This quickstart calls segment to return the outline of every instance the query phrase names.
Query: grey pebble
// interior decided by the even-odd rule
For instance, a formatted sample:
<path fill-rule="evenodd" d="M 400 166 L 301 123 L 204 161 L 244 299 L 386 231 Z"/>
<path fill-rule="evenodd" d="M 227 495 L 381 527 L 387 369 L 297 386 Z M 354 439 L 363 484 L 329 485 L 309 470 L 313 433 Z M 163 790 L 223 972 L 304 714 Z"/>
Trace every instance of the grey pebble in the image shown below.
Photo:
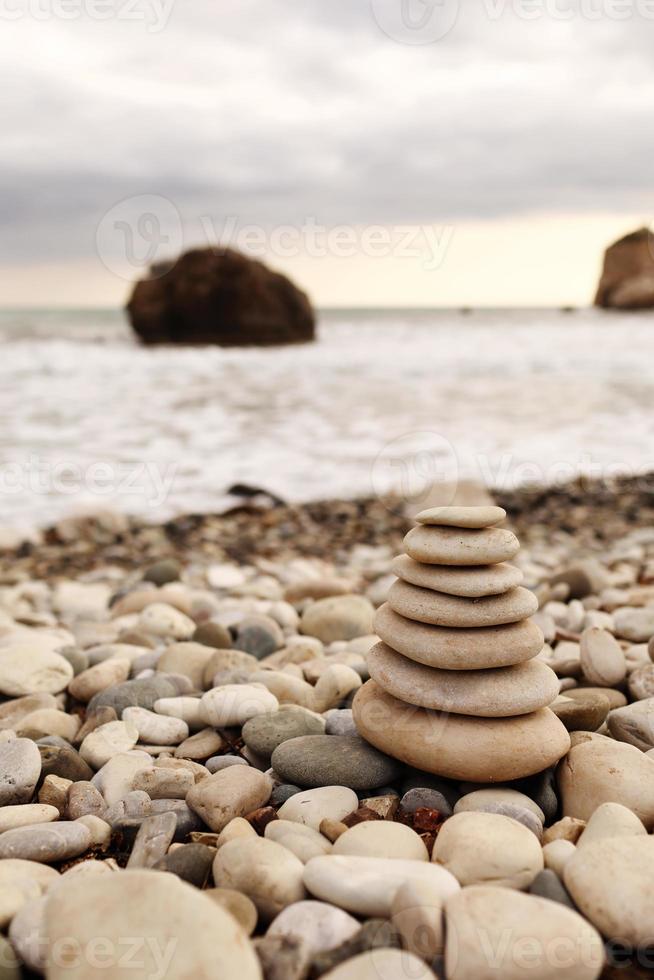
<path fill-rule="evenodd" d="M 295 936 L 271 935 L 255 940 L 254 946 L 262 968 L 262 973 L 265 980 L 304 980 L 308 977 L 311 961 L 311 948 L 305 940 Z"/>
<path fill-rule="evenodd" d="M 16 738 L 11 741 L 0 744 L 0 806 L 30 803 L 41 774 L 41 756 L 38 748 L 33 741 L 23 738 Z"/>
<path fill-rule="evenodd" d="M 143 581 L 152 583 L 158 586 L 164 585 L 170 582 L 178 581 L 181 573 L 181 564 L 174 558 L 165 558 L 155 562 L 146 569 L 143 575 Z"/>
<path fill-rule="evenodd" d="M 329 735 L 354 735 L 358 734 L 353 718 L 353 714 L 351 709 L 335 709 L 328 710 L 324 715 L 326 723 L 325 733 Z"/>
<path fill-rule="evenodd" d="M 177 685 L 166 675 L 158 674 L 150 678 L 130 680 L 113 686 L 95 695 L 89 703 L 88 710 L 92 711 L 103 706 L 109 706 L 114 709 L 118 718 L 122 718 L 122 713 L 125 708 L 131 706 L 137 706 L 152 710 L 156 701 L 163 698 L 175 697 L 178 693 Z"/>
<path fill-rule="evenodd" d="M 89 657 L 85 652 L 77 647 L 71 646 L 59 650 L 58 653 L 72 665 L 75 676 L 89 667 Z"/>
<path fill-rule="evenodd" d="M 374 949 L 401 948 L 401 937 L 391 922 L 383 919 L 369 919 L 363 924 L 362 928 L 343 944 L 335 948 L 316 955 L 312 960 L 311 967 L 311 977 L 318 977 L 357 955 Z"/>
<path fill-rule="evenodd" d="M 577 910 L 569 894 L 556 873 L 550 869 L 544 869 L 537 874 L 530 886 L 528 890 L 530 894 L 551 900 L 567 906 L 572 909 Z"/>
<path fill-rule="evenodd" d="M 170 872 L 197 888 L 203 888 L 207 881 L 216 852 L 215 848 L 209 847 L 200 843 L 189 843 L 177 848 L 160 859 L 155 866 L 156 869 Z"/>
<path fill-rule="evenodd" d="M 250 719 L 242 727 L 242 737 L 248 749 L 263 759 L 269 759 L 275 749 L 287 740 L 306 735 L 323 735 L 325 729 L 322 719 L 306 709 L 296 705 L 282 705 L 277 711 L 259 715 Z"/>
<path fill-rule="evenodd" d="M 152 815 L 145 818 L 138 829 L 127 865 L 127 869 L 151 868 L 159 862 L 166 854 L 175 834 L 177 823 L 176 815 L 170 811 Z"/>
<path fill-rule="evenodd" d="M 402 768 L 400 763 L 378 751 L 358 736 L 343 736 L 311 735 L 287 740 L 277 747 L 271 757 L 272 768 L 283 780 L 306 787 L 319 787 L 333 785 L 346 786 L 353 789 L 373 789 L 393 781 L 399 774 Z"/>
<path fill-rule="evenodd" d="M 276 786 L 273 790 L 269 801 L 269 805 L 277 807 L 282 805 L 287 800 L 298 793 L 302 792 L 301 788 L 292 784 L 283 783 Z"/>
<path fill-rule="evenodd" d="M 151 800 L 151 813 L 155 813 L 174 812 L 177 818 L 177 826 L 174 838 L 175 842 L 185 842 L 189 834 L 202 828 L 202 822 L 183 800 L 167 799 Z"/>
<path fill-rule="evenodd" d="M 278 624 L 270 618 L 265 616 L 245 617 L 235 628 L 235 641 L 234 645 L 237 649 L 250 654 L 259 660 L 273 653 L 284 645 L 284 637 L 282 631 Z"/>
<path fill-rule="evenodd" d="M 91 833 L 85 825 L 77 822 L 60 821 L 54 823 L 26 826 L 6 831 L 0 835 L 0 859 L 7 858 L 29 860 L 45 863 L 57 862 L 76 857 L 84 852 L 91 844 Z"/>
<path fill-rule="evenodd" d="M 234 755 L 225 755 L 223 756 L 213 756 L 206 761 L 205 766 L 210 773 L 212 774 L 235 765 L 242 765 L 249 766 L 249 762 L 240 756 Z"/>

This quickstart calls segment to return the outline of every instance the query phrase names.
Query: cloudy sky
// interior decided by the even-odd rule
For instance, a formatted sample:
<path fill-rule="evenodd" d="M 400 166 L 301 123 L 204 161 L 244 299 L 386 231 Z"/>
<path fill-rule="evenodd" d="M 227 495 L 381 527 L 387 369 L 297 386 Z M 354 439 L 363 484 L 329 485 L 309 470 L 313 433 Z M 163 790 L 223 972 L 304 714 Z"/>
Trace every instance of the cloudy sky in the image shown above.
<path fill-rule="evenodd" d="M 24 0 L 0 0 L 0 64 L 3 122 L 0 150 L 0 305 L 109 305 L 122 302 L 143 263 L 206 241 L 230 242 L 290 273 L 322 305 L 579 304 L 591 299 L 602 249 L 614 237 L 654 218 L 652 107 L 654 103 L 654 0 L 460 0 L 393 0 Z"/>

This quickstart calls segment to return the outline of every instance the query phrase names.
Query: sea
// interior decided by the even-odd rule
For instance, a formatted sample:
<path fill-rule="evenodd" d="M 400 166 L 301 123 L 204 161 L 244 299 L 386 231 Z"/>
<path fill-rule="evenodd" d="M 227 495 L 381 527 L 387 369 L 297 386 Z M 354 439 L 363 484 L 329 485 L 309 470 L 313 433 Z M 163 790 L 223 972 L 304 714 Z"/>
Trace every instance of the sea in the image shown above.
<path fill-rule="evenodd" d="M 134 341 L 121 310 L 0 310 L 0 528 L 39 528 L 76 514 L 112 509 L 160 522 L 178 514 L 223 511 L 247 488 L 260 489 L 289 502 L 398 493 L 418 502 L 434 481 L 472 479 L 500 487 L 564 482 L 580 473 L 605 478 L 654 470 L 654 314 L 613 314 L 596 310 L 326 310 L 319 313 L 318 340 L 313 344 L 276 348 L 144 348 Z"/>

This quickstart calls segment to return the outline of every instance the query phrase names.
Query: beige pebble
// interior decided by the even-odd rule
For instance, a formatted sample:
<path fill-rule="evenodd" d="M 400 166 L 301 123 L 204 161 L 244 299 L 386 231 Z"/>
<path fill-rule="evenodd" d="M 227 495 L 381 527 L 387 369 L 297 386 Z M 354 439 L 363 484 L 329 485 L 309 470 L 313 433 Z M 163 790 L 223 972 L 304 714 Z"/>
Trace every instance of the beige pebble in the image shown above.
<path fill-rule="evenodd" d="M 16 727 L 16 733 L 20 736 L 28 733 L 30 737 L 36 738 L 48 735 L 55 735 L 65 739 L 66 741 L 73 742 L 81 726 L 80 718 L 76 715 L 68 714 L 62 711 L 47 708 L 35 711 L 25 717 Z"/>
<path fill-rule="evenodd" d="M 592 694 L 600 694 L 608 699 L 609 703 L 610 709 L 621 707 L 627 704 L 627 700 L 624 694 L 620 691 L 607 687 L 580 686 L 580 687 L 566 691 L 566 696 L 574 700 L 580 700 Z"/>
<path fill-rule="evenodd" d="M 654 890 L 651 883 L 654 878 L 654 839 L 649 835 L 600 839 L 581 847 L 565 866 L 564 883 L 580 911 L 605 937 L 636 946 L 650 946 L 652 939 L 652 924 L 654 920 Z"/>
<path fill-rule="evenodd" d="M 214 888 L 203 891 L 203 895 L 212 900 L 230 914 L 239 924 L 248 936 L 253 933 L 257 923 L 258 915 L 256 907 L 252 901 L 243 893 L 232 889 L 222 888 Z"/>
<path fill-rule="evenodd" d="M 189 640 L 197 627 L 192 619 L 169 604 L 161 602 L 156 602 L 146 606 L 139 616 L 137 628 L 155 636 L 164 637 L 170 637 L 177 640 Z"/>
<path fill-rule="evenodd" d="M 582 633 L 580 643 L 580 655 L 582 671 L 586 679 L 592 684 L 604 687 L 613 687 L 622 683 L 626 675 L 627 670 L 625 658 L 623 651 L 616 639 L 607 630 L 596 627 L 590 627 Z"/>
<path fill-rule="evenodd" d="M 269 776 L 251 767 L 234 766 L 217 772 L 196 784 L 189 792 L 186 798 L 187 805 L 215 832 L 220 832 L 234 817 L 243 816 L 266 804 L 271 794 L 273 784 Z"/>
<path fill-rule="evenodd" d="M 216 886 L 236 889 L 249 897 L 255 905 L 262 920 L 269 922 L 286 907 L 304 899 L 306 895 L 303 880 L 304 865 L 297 857 L 281 845 L 271 840 L 257 837 L 244 837 L 227 842 L 218 852 L 213 862 L 213 875 Z"/>
<path fill-rule="evenodd" d="M 359 802 L 356 793 L 347 787 L 337 786 L 329 786 L 303 791 L 292 796 L 278 809 L 278 818 L 298 822 L 318 830 L 323 819 L 329 819 L 333 821 L 340 821 L 358 808 Z"/>
<path fill-rule="evenodd" d="M 368 657 L 368 669 L 373 680 L 388 693 L 409 704 L 467 715 L 491 717 L 505 717 L 529 713 L 552 703 L 557 696 L 559 683 L 555 673 L 545 664 L 535 659 L 509 667 L 480 670 L 443 670 L 417 663 L 397 653 L 384 643 L 374 646 Z"/>
<path fill-rule="evenodd" d="M 85 826 L 88 830 L 91 836 L 91 846 L 97 846 L 104 849 L 109 845 L 112 833 L 112 828 L 108 823 L 96 815 L 88 814 L 79 818 L 77 822 Z"/>
<path fill-rule="evenodd" d="M 313 857 L 327 854 L 332 852 L 332 845 L 330 841 L 315 829 L 299 823 L 281 819 L 270 821 L 264 833 L 265 838 L 279 843 L 294 854 L 305 864 Z"/>
<path fill-rule="evenodd" d="M 543 647 L 543 635 L 539 628 L 529 619 L 516 623 L 492 627 L 461 629 L 449 628 L 414 622 L 397 614 L 388 604 L 383 604 L 375 615 L 375 630 L 384 642 L 393 649 L 416 662 L 444 669 L 476 669 L 507 666 L 528 660 L 537 655 Z"/>
<path fill-rule="evenodd" d="M 511 531 L 495 528 L 487 528 L 479 530 L 440 527 L 423 525 L 412 529 L 404 538 L 404 545 L 407 554 L 416 561 L 432 564 L 463 566 L 475 566 L 499 563 L 512 559 L 518 553 L 520 546 L 517 538 Z"/>
<path fill-rule="evenodd" d="M 398 822 L 370 820 L 357 824 L 340 835 L 333 847 L 333 853 L 340 855 L 354 855 L 394 859 L 404 859 L 422 861 L 429 861 L 429 856 L 426 846 L 418 834 L 410 828 Z"/>
<path fill-rule="evenodd" d="M 577 847 L 583 847 L 595 841 L 617 837 L 636 836 L 642 836 L 648 834 L 641 821 L 632 810 L 618 803 L 612 802 L 607 802 L 602 804 L 594 811 L 578 841 Z"/>
<path fill-rule="evenodd" d="M 445 973 L 449 980 L 523 980 L 527 975 L 539 980 L 598 980 L 604 965 L 604 948 L 600 935 L 581 915 L 560 903 L 505 888 L 481 885 L 467 888 L 447 901 L 445 906 L 446 922 Z"/>
<path fill-rule="evenodd" d="M 412 980 L 436 980 L 436 976 L 423 960 L 409 952 L 388 948 L 380 948 L 358 954 L 323 974 L 322 980 L 403 980 L 408 977 Z"/>
<path fill-rule="evenodd" d="M 0 808 L 0 833 L 17 828 L 37 824 L 45 824 L 59 819 L 60 814 L 55 806 L 39 803 L 37 804 L 9 805 Z"/>
<path fill-rule="evenodd" d="M 200 760 L 207 759 L 219 752 L 225 747 L 225 742 L 221 735 L 212 728 L 206 728 L 187 738 L 176 747 L 175 752 L 175 756 L 179 758 L 184 758 L 192 760 Z"/>
<path fill-rule="evenodd" d="M 501 522 L 506 518 L 506 512 L 503 508 L 494 505 L 472 506 L 459 506 L 454 505 L 429 508 L 418 513 L 415 517 L 415 521 L 420 524 L 472 529 L 483 529 Z"/>
<path fill-rule="evenodd" d="M 359 916 L 389 917 L 397 890 L 407 882 L 425 882 L 445 898 L 459 890 L 459 885 L 455 877 L 445 868 L 428 862 L 352 855 L 329 855 L 314 858 L 307 863 L 304 872 L 304 881 L 307 888 L 314 896 Z"/>
<path fill-rule="evenodd" d="M 225 844 L 234 839 L 245 837 L 253 837 L 257 836 L 256 832 L 250 823 L 242 817 L 233 817 L 225 826 L 218 835 L 215 845 L 218 850 Z"/>
<path fill-rule="evenodd" d="M 86 736 L 79 749 L 80 756 L 93 768 L 98 770 L 114 756 L 127 752 L 135 746 L 138 740 L 138 730 L 128 722 L 114 721 L 100 726 Z"/>
<path fill-rule="evenodd" d="M 576 847 L 571 841 L 563 839 L 559 839 L 549 842 L 543 846 L 543 855 L 545 868 L 553 870 L 561 879 L 565 865 L 570 858 L 576 851 Z"/>
<path fill-rule="evenodd" d="M 178 674 L 188 677 L 195 689 L 204 690 L 204 678 L 206 669 L 215 652 L 213 648 L 199 643 L 189 641 L 171 644 L 163 653 L 157 662 L 156 671 L 161 672 Z"/>
<path fill-rule="evenodd" d="M 520 585 L 524 577 L 523 572 L 517 567 L 504 563 L 494 565 L 467 567 L 429 565 L 417 562 L 407 555 L 400 555 L 393 559 L 391 569 L 398 578 L 414 585 L 449 595 L 470 598 L 478 598 L 502 594 Z"/>
<path fill-rule="evenodd" d="M 105 660 L 83 671 L 73 678 L 68 687 L 69 694 L 76 699 L 85 703 L 91 700 L 94 695 L 112 686 L 127 680 L 131 669 L 131 661 L 126 658 L 114 657 Z"/>
<path fill-rule="evenodd" d="M 254 950 L 234 918 L 199 890 L 181 881 L 177 876 L 156 871 L 129 870 L 110 874 L 75 875 L 62 883 L 50 894 L 45 911 L 45 948 L 48 952 L 47 980 L 90 980 L 92 976 L 150 978 L 204 978 L 220 974 L 221 980 L 261 980 L 261 970 Z M 73 954 L 75 950 L 95 951 L 96 960 Z M 126 946 L 133 950 L 131 968 L 125 962 Z M 51 950 L 74 950 L 70 956 L 57 956 Z"/>
<path fill-rule="evenodd" d="M 398 579 L 391 587 L 388 594 L 388 603 L 394 611 L 410 620 L 443 627 L 472 628 L 501 625 L 518 622 L 537 612 L 538 601 L 533 593 L 521 586 L 512 589 L 501 595 L 481 598 L 472 601 L 468 599 L 436 592 L 410 584 Z"/>
<path fill-rule="evenodd" d="M 243 725 L 247 720 L 258 715 L 277 710 L 279 703 L 276 697 L 263 686 L 256 684 L 228 684 L 213 689 L 204 694 L 200 701 L 200 714 L 206 725 L 217 727 L 226 727 Z"/>
<path fill-rule="evenodd" d="M 516 820 L 500 814 L 470 811 L 456 814 L 445 821 L 437 836 L 432 853 L 432 861 L 447 868 L 457 879 L 463 887 L 479 883 L 494 884 L 512 888 L 523 889 L 529 886 L 535 877 L 543 868 L 543 853 L 540 844 L 533 833 Z"/>
<path fill-rule="evenodd" d="M 632 744 L 645 753 L 654 747 L 654 696 L 611 711 L 607 719 L 608 728 L 612 736 L 619 741 Z"/>
<path fill-rule="evenodd" d="M 628 807 L 638 816 L 648 830 L 654 827 L 654 761 L 634 746 L 592 733 L 577 733 L 570 751 L 558 768 L 557 777 L 564 816 L 576 817 L 588 821 L 598 806 L 605 802 L 616 802 Z"/>
<path fill-rule="evenodd" d="M 181 719 L 167 716 L 136 706 L 131 706 L 124 709 L 122 715 L 122 720 L 134 726 L 138 733 L 139 741 L 163 745 L 177 745 L 183 740 L 188 737 L 189 731 L 188 725 Z"/>
<path fill-rule="evenodd" d="M 400 887 L 395 894 L 391 908 L 391 921 L 402 937 L 403 948 L 429 962 L 443 952 L 444 938 L 444 923 L 443 918 L 444 898 L 439 890 L 432 888 L 427 882 L 408 882 Z"/>
<path fill-rule="evenodd" d="M 286 907 L 275 919 L 267 931 L 267 936 L 282 936 L 300 940 L 307 945 L 313 955 L 328 951 L 342 945 L 360 931 L 360 923 L 352 916 L 340 909 L 328 904 L 311 900 L 304 900 Z"/>
<path fill-rule="evenodd" d="M 549 709 L 543 708 L 528 715 L 497 719 L 484 719 L 427 710 L 406 705 L 386 693 L 373 681 L 369 681 L 358 691 L 353 703 L 354 719 L 360 734 L 375 747 L 416 768 L 450 778 L 476 782 L 495 782 L 512 780 L 542 771 L 560 759 L 569 750 L 570 738 L 564 727 Z"/>
<path fill-rule="evenodd" d="M 195 784 L 194 775 L 188 771 L 167 769 L 163 768 L 157 769 L 153 768 L 141 770 L 135 774 L 132 786 L 133 791 L 142 791 L 148 794 L 151 799 L 184 799 Z"/>

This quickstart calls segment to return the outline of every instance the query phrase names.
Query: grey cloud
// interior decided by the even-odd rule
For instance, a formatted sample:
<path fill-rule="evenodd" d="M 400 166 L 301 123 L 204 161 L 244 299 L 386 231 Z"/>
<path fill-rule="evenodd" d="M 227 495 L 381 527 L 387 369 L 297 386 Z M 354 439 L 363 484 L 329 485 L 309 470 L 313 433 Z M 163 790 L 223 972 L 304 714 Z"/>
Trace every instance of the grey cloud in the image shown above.
<path fill-rule="evenodd" d="M 365 0 L 337 5 L 315 0 L 204 0 L 176 2 L 169 24 L 160 34 L 148 34 L 142 24 L 38 22 L 2 25 L 0 83 L 17 95 L 7 104 L 0 160 L 1 260 L 5 261 L 91 256 L 97 223 L 115 203 L 133 195 L 158 194 L 173 200 L 187 228 L 197 229 L 199 216 L 237 215 L 243 223 L 298 223 L 311 214 L 323 223 L 437 222 L 562 209 L 622 209 L 654 211 L 650 158 L 654 23 L 650 21 L 525 21 L 511 14 L 490 21 L 483 2 L 467 2 L 452 33 L 437 43 L 418 47 L 396 42 L 380 31 Z"/>

